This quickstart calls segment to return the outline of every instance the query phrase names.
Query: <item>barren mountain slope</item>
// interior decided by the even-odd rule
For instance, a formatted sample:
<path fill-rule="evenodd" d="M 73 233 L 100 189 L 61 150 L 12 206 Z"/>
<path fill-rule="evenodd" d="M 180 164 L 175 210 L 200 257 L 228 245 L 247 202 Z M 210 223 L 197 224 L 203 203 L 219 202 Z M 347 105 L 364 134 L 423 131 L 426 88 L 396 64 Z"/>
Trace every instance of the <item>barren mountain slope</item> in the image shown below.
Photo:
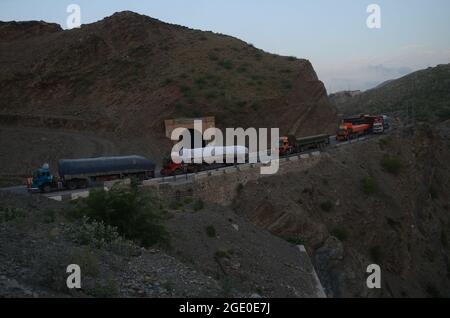
<path fill-rule="evenodd" d="M 346 115 L 352 115 L 360 113 L 386 113 L 395 115 L 405 119 L 430 122 L 439 122 L 444 121 L 450 118 L 450 64 L 443 64 L 412 73 L 399 79 L 388 81 L 373 89 L 362 92 L 341 92 L 330 95 L 330 100 L 338 109 L 342 113 Z"/>
<path fill-rule="evenodd" d="M 383 138 L 330 151 L 319 164 L 308 171 L 273 177 L 246 184 L 240 194 L 235 200 L 235 209 L 254 223 L 286 239 L 306 244 L 315 261 L 316 268 L 329 296 L 344 297 L 386 296 L 397 297 L 450 296 L 450 248 L 450 172 L 448 162 L 450 151 L 448 127 L 440 133 L 424 125 L 414 130 L 405 130 Z M 382 267 L 383 290 L 370 292 L 365 286 L 367 265 L 377 263 Z"/>
<path fill-rule="evenodd" d="M 98 135 L 111 135 L 124 141 L 125 147 L 129 141 L 140 145 L 141 152 L 157 158 L 170 149 L 170 142 L 165 138 L 163 120 L 180 117 L 215 116 L 218 127 L 280 127 L 283 133 L 291 132 L 301 136 L 332 131 L 336 123 L 336 110 L 329 102 L 323 83 L 318 78 L 309 61 L 269 54 L 235 38 L 164 23 L 151 18 L 130 12 L 121 12 L 96 23 L 85 25 L 78 29 L 63 31 L 56 26 L 42 22 L 0 23 L 0 91 L 2 98 L 0 102 L 0 124 L 7 125 L 91 131 Z M 26 151 L 27 145 L 23 143 L 21 150 Z"/>

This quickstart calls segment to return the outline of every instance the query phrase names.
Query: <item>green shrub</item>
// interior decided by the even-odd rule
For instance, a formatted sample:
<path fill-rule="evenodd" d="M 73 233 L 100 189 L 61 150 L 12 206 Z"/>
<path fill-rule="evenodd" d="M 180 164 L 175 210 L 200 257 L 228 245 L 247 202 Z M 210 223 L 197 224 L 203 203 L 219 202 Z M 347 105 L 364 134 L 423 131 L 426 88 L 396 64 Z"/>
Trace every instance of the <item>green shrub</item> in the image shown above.
<path fill-rule="evenodd" d="M 303 237 L 299 236 L 293 236 L 295 237 L 291 237 L 287 239 L 288 242 L 295 245 L 304 245 L 306 244 L 306 240 Z"/>
<path fill-rule="evenodd" d="M 330 212 L 333 208 L 333 203 L 330 201 L 326 201 L 322 203 L 321 204 L 320 206 L 322 210 L 326 212 Z"/>
<path fill-rule="evenodd" d="M 349 233 L 347 229 L 345 228 L 336 228 L 334 229 L 333 229 L 331 234 L 342 242 L 346 241 L 349 237 Z"/>
<path fill-rule="evenodd" d="M 174 210 L 180 210 L 184 206 L 183 202 L 182 202 L 179 200 L 173 200 L 173 201 L 169 203 L 169 209 Z"/>
<path fill-rule="evenodd" d="M 18 219 L 25 218 L 26 214 L 25 210 L 21 209 L 22 208 L 6 207 L 0 207 L 0 223 L 12 221 Z"/>
<path fill-rule="evenodd" d="M 194 211 L 199 211 L 203 209 L 204 207 L 204 203 L 201 199 L 197 199 L 194 203 L 193 207 Z"/>
<path fill-rule="evenodd" d="M 100 273 L 100 261 L 98 257 L 94 252 L 94 251 L 88 248 L 84 247 L 79 247 L 81 248 L 76 248 L 72 250 L 69 254 L 69 258 L 70 262 L 69 264 L 75 264 L 79 265 L 82 270 L 82 272 L 91 277 L 97 277 Z"/>
<path fill-rule="evenodd" d="M 56 221 L 56 211 L 52 209 L 47 209 L 43 211 L 43 222 L 48 224 L 53 223 Z"/>
<path fill-rule="evenodd" d="M 391 142 L 391 139 L 389 138 L 383 138 L 379 140 L 379 144 L 381 148 L 381 149 L 385 149 Z"/>
<path fill-rule="evenodd" d="M 144 247 L 149 247 L 159 243 L 168 243 L 168 234 L 162 224 L 162 212 L 156 199 L 148 196 L 143 195 L 139 192 L 137 187 L 132 187 L 128 189 L 114 188 L 110 192 L 102 191 L 93 191 L 88 198 L 80 200 L 72 214 L 76 217 L 81 218 L 86 217 L 93 221 L 101 222 L 111 227 L 115 227 L 120 235 L 127 239 L 131 240 Z M 105 229 L 106 233 L 112 233 L 111 229 Z"/>
<path fill-rule="evenodd" d="M 208 56 L 208 58 L 212 61 L 218 61 L 219 59 L 219 58 L 216 54 L 212 53 L 211 52 Z"/>
<path fill-rule="evenodd" d="M 382 159 L 381 164 L 381 165 L 385 171 L 392 174 L 397 175 L 402 171 L 403 165 L 400 159 L 396 156 L 391 156 L 387 155 Z"/>
<path fill-rule="evenodd" d="M 233 62 L 228 60 L 223 60 L 218 62 L 218 65 L 228 70 L 232 70 L 234 67 Z"/>
<path fill-rule="evenodd" d="M 64 229 L 67 235 L 72 241 L 81 245 L 90 246 L 94 248 L 106 249 L 119 255 L 130 256 L 137 253 L 138 247 L 131 242 L 121 237 L 116 228 L 105 224 L 101 221 L 92 221 L 88 218 L 84 216 L 82 219 L 75 223 L 67 225 Z"/>
<path fill-rule="evenodd" d="M 96 298 L 115 298 L 119 296 L 119 289 L 117 284 L 115 280 L 111 279 L 108 279 L 103 281 L 99 281 L 95 283 L 94 287 L 90 288 L 87 290 L 87 294 L 88 294 Z"/>
<path fill-rule="evenodd" d="M 174 81 L 173 79 L 169 78 L 165 79 L 161 84 L 162 87 L 164 87 L 169 85 L 173 83 Z"/>
<path fill-rule="evenodd" d="M 207 226 L 206 229 L 205 229 L 208 236 L 208 237 L 215 238 L 217 235 L 216 231 L 214 226 L 210 225 L 211 226 Z"/>
<path fill-rule="evenodd" d="M 232 250 L 218 250 L 217 252 L 216 250 L 215 257 L 217 259 L 228 258 L 229 260 L 234 253 L 234 251 Z"/>
<path fill-rule="evenodd" d="M 191 92 L 191 88 L 189 86 L 183 85 L 179 87 L 181 93 L 182 93 L 186 96 L 190 94 Z"/>
<path fill-rule="evenodd" d="M 362 191 L 367 195 L 373 194 L 377 192 L 378 190 L 378 185 L 376 179 L 370 176 L 363 178 L 362 182 Z"/>
<path fill-rule="evenodd" d="M 283 79 L 282 82 L 282 87 L 285 89 L 291 89 L 293 88 L 293 84 L 292 81 L 285 79 Z"/>

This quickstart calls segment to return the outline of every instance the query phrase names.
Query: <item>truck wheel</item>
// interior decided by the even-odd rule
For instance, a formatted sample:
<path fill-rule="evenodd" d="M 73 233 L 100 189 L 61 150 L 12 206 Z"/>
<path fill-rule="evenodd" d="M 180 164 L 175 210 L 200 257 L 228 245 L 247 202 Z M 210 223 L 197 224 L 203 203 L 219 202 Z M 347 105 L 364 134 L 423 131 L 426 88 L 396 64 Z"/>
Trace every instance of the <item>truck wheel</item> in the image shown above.
<path fill-rule="evenodd" d="M 88 182 L 85 180 L 80 180 L 78 183 L 78 187 L 82 189 L 86 189 L 88 186 Z"/>
<path fill-rule="evenodd" d="M 43 186 L 42 191 L 44 193 L 50 193 L 52 189 L 50 185 L 48 184 L 47 184 Z"/>
<path fill-rule="evenodd" d="M 77 188 L 77 183 L 73 181 L 69 181 L 71 182 L 68 182 L 67 186 L 69 190 L 76 190 Z"/>

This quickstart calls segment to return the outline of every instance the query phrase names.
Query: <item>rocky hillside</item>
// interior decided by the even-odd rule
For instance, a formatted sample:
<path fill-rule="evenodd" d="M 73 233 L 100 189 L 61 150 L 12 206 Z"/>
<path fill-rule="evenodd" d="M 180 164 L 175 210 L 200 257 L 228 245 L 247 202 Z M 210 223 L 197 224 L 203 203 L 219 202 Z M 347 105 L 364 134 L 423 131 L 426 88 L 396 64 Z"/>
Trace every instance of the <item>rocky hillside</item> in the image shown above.
<path fill-rule="evenodd" d="M 117 146 L 116 152 L 127 153 L 136 152 L 157 158 L 170 149 L 170 142 L 165 139 L 163 124 L 165 119 L 182 117 L 215 116 L 218 127 L 278 127 L 285 133 L 291 132 L 300 136 L 333 131 L 336 124 L 336 110 L 329 102 L 323 83 L 318 78 L 310 62 L 306 60 L 269 54 L 233 37 L 168 24 L 133 12 L 121 12 L 96 23 L 85 25 L 78 29 L 64 30 L 55 25 L 42 22 L 1 22 L 0 27 L 0 127 L 23 126 L 51 129 L 56 132 L 66 129 L 76 132 L 91 132 L 97 137 L 105 137 Z M 56 147 L 52 133 L 46 137 L 46 149 L 52 158 Z M 34 156 L 27 149 L 32 146 L 23 136 L 16 151 Z M 8 139 L 8 133 L 3 130 L 2 140 Z M 74 153 L 58 154 L 69 156 L 86 155 Z M 33 164 L 42 162 L 43 158 L 37 158 Z"/>
<path fill-rule="evenodd" d="M 404 119 L 431 122 L 438 122 L 450 119 L 450 64 L 445 64 L 419 71 L 408 75 L 399 79 L 386 82 L 376 88 L 364 92 L 360 94 L 355 94 L 351 92 L 343 92 L 330 95 L 330 100 L 338 109 L 342 113 L 346 115 L 352 115 L 362 113 L 385 113 L 397 115 Z"/>
<path fill-rule="evenodd" d="M 253 225 L 227 207 L 205 204 L 187 197 L 181 201 L 161 202 L 163 209 L 162 227 L 168 234 L 168 241 L 144 248 L 138 239 L 128 240 L 119 229 L 101 221 L 83 218 L 74 218 L 73 209 L 76 205 L 52 201 L 38 196 L 18 195 L 0 191 L 0 297 L 195 297 L 314 297 L 318 295 L 316 278 L 312 275 L 313 268 L 309 258 L 295 246 Z M 70 264 L 80 265 L 82 273 L 82 290 L 69 290 L 66 285 L 66 267 Z M 128 224 L 133 203 L 127 200 L 126 211 L 118 204 L 122 224 Z M 155 230 L 149 233 L 140 226 L 133 226 L 132 232 L 140 236 L 155 235 Z M 116 197 L 117 203 L 122 199 Z"/>
<path fill-rule="evenodd" d="M 313 259 L 320 278 L 330 297 L 449 297 L 450 283 L 450 168 L 447 161 L 450 157 L 449 130 L 450 122 L 440 130 L 434 130 L 425 125 L 414 130 L 410 129 L 364 143 L 332 150 L 315 166 L 305 171 L 298 171 L 246 183 L 235 200 L 235 210 L 256 225 L 290 241 L 304 243 Z M 368 264 L 380 264 L 383 274 L 383 288 L 378 291 L 371 291 L 365 288 L 365 272 Z"/>

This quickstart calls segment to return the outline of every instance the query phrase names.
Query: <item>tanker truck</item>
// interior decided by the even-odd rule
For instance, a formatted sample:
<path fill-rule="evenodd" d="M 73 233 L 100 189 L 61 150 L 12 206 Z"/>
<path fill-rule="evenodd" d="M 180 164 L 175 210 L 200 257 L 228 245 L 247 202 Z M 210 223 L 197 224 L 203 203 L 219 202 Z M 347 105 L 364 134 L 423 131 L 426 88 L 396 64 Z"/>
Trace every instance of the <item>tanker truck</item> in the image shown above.
<path fill-rule="evenodd" d="M 139 156 L 127 156 L 123 157 L 106 157 L 86 159 L 64 159 L 58 161 L 58 176 L 53 175 L 48 164 L 45 164 L 34 172 L 32 177 L 28 178 L 27 183 L 30 192 L 41 192 L 46 193 L 61 190 L 73 190 L 81 188 L 85 188 L 108 181 L 129 178 L 140 180 L 150 179 L 155 177 L 155 164 L 146 158 Z"/>
<path fill-rule="evenodd" d="M 232 158 L 234 163 L 239 163 L 239 159 L 245 162 L 248 162 L 249 148 L 242 146 L 225 146 L 221 147 L 213 146 L 209 146 L 204 148 L 188 149 L 183 148 L 178 152 L 172 152 L 169 158 L 164 159 L 163 168 L 160 172 L 162 176 L 171 176 L 189 173 L 196 173 L 214 166 L 215 167 L 225 166 L 228 158 Z M 217 161 L 221 161 L 218 164 Z M 175 161 L 180 163 L 173 162 Z"/>

